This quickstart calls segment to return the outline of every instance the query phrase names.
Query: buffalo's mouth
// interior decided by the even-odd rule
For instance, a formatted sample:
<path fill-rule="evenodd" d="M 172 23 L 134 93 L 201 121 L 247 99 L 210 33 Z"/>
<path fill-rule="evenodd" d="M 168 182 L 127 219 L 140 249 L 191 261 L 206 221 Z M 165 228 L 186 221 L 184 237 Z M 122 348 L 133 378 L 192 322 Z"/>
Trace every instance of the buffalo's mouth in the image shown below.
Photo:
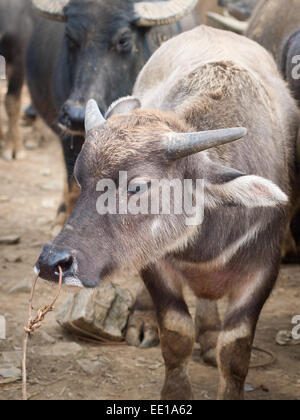
<path fill-rule="evenodd" d="M 60 123 L 57 123 L 57 126 L 62 133 L 68 134 L 76 136 L 83 136 L 85 135 L 85 131 L 80 129 L 81 130 L 76 130 L 66 126 Z"/>
<path fill-rule="evenodd" d="M 66 286 L 81 288 L 84 288 L 84 286 L 81 281 L 77 277 L 73 276 L 70 274 L 69 276 L 65 276 L 64 275 L 62 284 Z M 53 282 L 53 280 L 50 280 L 40 275 L 40 268 L 39 267 L 37 263 L 34 268 L 34 272 L 37 274 L 39 274 L 39 276 L 45 280 Z M 59 281 L 59 275 L 56 271 L 57 276 L 57 280 L 54 281 L 57 282 Z"/>
<path fill-rule="evenodd" d="M 85 287 L 79 278 L 75 276 L 72 272 L 67 272 L 63 271 L 63 279 L 62 284 L 66 286 L 81 288 Z M 39 275 L 39 276 L 45 280 L 54 283 L 52 282 L 58 283 L 60 274 L 59 273 L 58 266 L 54 273 L 56 278 L 54 279 L 51 275 L 50 279 L 49 276 L 45 276 L 42 272 L 42 275 L 41 272 L 39 264 L 37 263 L 34 267 L 34 272 Z"/>

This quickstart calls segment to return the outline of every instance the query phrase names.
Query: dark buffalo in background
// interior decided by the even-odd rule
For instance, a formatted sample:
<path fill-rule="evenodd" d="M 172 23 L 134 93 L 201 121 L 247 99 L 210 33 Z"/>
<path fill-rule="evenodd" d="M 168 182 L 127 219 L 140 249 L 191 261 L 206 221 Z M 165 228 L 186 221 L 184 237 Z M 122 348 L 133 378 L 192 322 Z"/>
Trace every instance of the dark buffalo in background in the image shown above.
<path fill-rule="evenodd" d="M 246 35 L 262 45 L 272 53 L 276 60 L 285 78 L 288 82 L 294 96 L 300 105 L 300 71 L 298 65 L 298 71 L 294 68 L 300 62 L 299 58 L 300 54 L 300 2 L 292 0 L 285 0 L 284 5 L 282 0 L 261 0 L 256 8 L 250 21 Z M 298 60 L 293 58 L 298 56 Z"/>
<path fill-rule="evenodd" d="M 240 20 L 246 20 L 250 18 L 254 8 L 259 0 L 218 0 L 218 5 L 226 9 L 233 17 L 235 17 Z"/>
<path fill-rule="evenodd" d="M 25 75 L 25 62 L 26 50 L 32 31 L 32 23 L 31 4 L 30 0 L 0 0 L 0 54 L 5 58 L 7 66 L 8 89 L 5 100 L 5 106 L 9 121 L 8 133 L 5 136 L 2 130 L 0 120 L 0 140 L 4 140 L 4 146 L 1 152 L 1 156 L 7 160 L 11 160 L 13 157 L 18 158 L 24 157 L 23 141 L 18 126 L 21 107 L 21 96 Z"/>
<path fill-rule="evenodd" d="M 293 95 L 297 100 L 300 106 L 300 1 L 286 0 L 284 3 L 280 0 L 261 0 L 255 9 L 247 30 L 246 35 L 262 45 L 272 53 L 285 79 L 288 83 Z M 287 243 L 285 253 L 287 262 L 299 261 L 300 251 L 300 225 L 299 196 L 295 197 L 295 215 L 292 220 L 291 227 L 292 233 L 296 243 L 291 238 Z M 300 137 L 298 134 L 298 153 L 297 160 L 299 173 L 300 155 Z"/>
<path fill-rule="evenodd" d="M 212 19 L 226 28 L 245 35 L 263 46 L 272 53 L 285 79 L 288 83 L 293 95 L 300 105 L 300 1 L 286 0 L 283 4 L 282 0 L 219 0 L 219 4 L 227 8 L 232 16 L 223 16 L 219 14 L 208 14 Z M 286 242 L 283 251 L 283 257 L 286 262 L 299 262 L 300 250 L 300 224 L 299 203 L 299 196 L 294 196 L 294 207 L 291 228 L 292 235 L 288 233 Z M 299 171 L 300 159 L 300 136 L 298 136 L 298 154 L 297 159 Z"/>
<path fill-rule="evenodd" d="M 167 1 L 161 2 L 154 1 L 142 2 L 130 0 L 67 0 L 32 0 L 33 6 L 42 15 L 35 18 L 34 30 L 27 54 L 27 68 L 28 84 L 35 107 L 44 120 L 60 137 L 62 142 L 69 183 L 69 191 L 66 195 L 65 206 L 61 207 L 60 224 L 68 216 L 78 196 L 78 189 L 73 179 L 73 168 L 84 141 L 84 127 L 85 105 L 93 96 L 104 114 L 111 103 L 119 97 L 130 94 L 138 73 L 155 50 L 166 40 L 181 32 L 195 27 L 198 23 L 197 14 L 191 14 L 198 0 Z"/>
<path fill-rule="evenodd" d="M 300 75 L 299 66 L 295 68 L 300 60 L 295 59 L 300 55 L 300 1 L 286 0 L 283 4 L 282 0 L 218 0 L 219 5 L 227 10 L 231 16 L 223 16 L 215 14 L 209 14 L 216 22 L 223 24 L 226 28 L 236 32 L 241 32 L 248 37 L 259 43 L 272 53 L 277 63 L 285 78 L 288 82 L 294 96 L 300 105 Z"/>

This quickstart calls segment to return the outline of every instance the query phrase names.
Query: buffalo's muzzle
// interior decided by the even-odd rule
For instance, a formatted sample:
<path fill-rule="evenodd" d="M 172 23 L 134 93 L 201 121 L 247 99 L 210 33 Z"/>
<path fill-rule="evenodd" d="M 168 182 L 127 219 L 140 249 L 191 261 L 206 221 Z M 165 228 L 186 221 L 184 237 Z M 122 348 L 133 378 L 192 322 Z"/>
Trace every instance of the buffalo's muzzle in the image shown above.
<path fill-rule="evenodd" d="M 75 132 L 84 132 L 85 109 L 85 108 L 78 106 L 74 106 L 70 103 L 66 102 L 62 108 L 59 117 L 58 122 L 61 127 L 67 130 Z"/>
<path fill-rule="evenodd" d="M 51 244 L 47 244 L 44 248 L 40 256 L 36 265 L 36 269 L 40 272 L 40 277 L 44 279 L 49 281 L 53 281 L 57 282 L 59 278 L 59 271 L 58 267 L 60 266 L 62 270 L 64 278 L 73 277 L 75 273 L 74 264 L 75 266 L 75 260 L 70 251 L 65 249 L 58 249 L 54 247 Z"/>

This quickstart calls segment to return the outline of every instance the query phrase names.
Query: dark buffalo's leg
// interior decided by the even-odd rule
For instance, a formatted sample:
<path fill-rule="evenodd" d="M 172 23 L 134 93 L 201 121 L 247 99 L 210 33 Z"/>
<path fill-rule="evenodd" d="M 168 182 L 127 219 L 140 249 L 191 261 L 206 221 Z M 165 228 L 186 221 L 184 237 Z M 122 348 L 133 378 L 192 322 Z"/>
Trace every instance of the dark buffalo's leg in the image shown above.
<path fill-rule="evenodd" d="M 25 155 L 23 144 L 23 140 L 21 136 L 19 125 L 21 106 L 21 96 L 24 79 L 22 61 L 21 57 L 16 56 L 14 62 L 10 64 L 11 71 L 9 75 L 8 85 L 8 89 L 5 100 L 5 106 L 8 117 L 8 131 L 5 137 L 5 145 L 2 154 L 3 158 L 10 160 L 14 157 L 17 159 L 22 159 Z"/>
<path fill-rule="evenodd" d="M 217 366 L 216 353 L 216 348 L 219 335 L 221 328 L 221 323 L 218 310 L 217 303 L 213 301 L 210 301 L 202 299 L 197 299 L 196 312 L 195 322 L 196 330 L 196 342 L 200 343 L 201 351 L 201 355 L 205 363 L 210 365 Z"/>
<path fill-rule="evenodd" d="M 4 138 L 3 134 L 2 119 L 2 112 L 0 112 L 0 140 L 1 142 Z M 0 94 L 0 101 L 2 101 L 2 98 Z"/>
<path fill-rule="evenodd" d="M 248 373 L 256 327 L 261 311 L 276 281 L 279 271 L 279 264 L 274 263 L 273 266 L 259 268 L 249 275 L 246 282 L 241 281 L 240 286 L 236 287 L 229 297 L 228 308 L 225 318 L 223 327 L 219 337 L 217 350 L 220 375 L 219 393 L 218 398 L 221 400 L 243 400 L 245 381 Z M 281 259 L 278 252 L 277 262 Z"/>
<path fill-rule="evenodd" d="M 32 126 L 36 120 L 37 118 L 37 112 L 33 105 L 31 103 L 25 110 L 23 116 L 23 123 L 27 126 Z"/>
<path fill-rule="evenodd" d="M 67 181 L 65 185 L 63 201 L 59 207 L 55 224 L 56 224 L 53 234 L 56 236 L 57 232 L 64 224 L 69 217 L 77 201 L 80 194 L 80 189 L 77 184 L 73 176 L 75 164 L 78 156 L 82 148 L 83 142 L 82 137 L 67 135 L 61 135 L 61 139 L 63 150 L 64 158 L 66 166 L 67 176 Z"/>
<path fill-rule="evenodd" d="M 189 360 L 193 350 L 195 336 L 194 323 L 182 295 L 182 290 L 173 280 L 173 270 L 165 263 L 160 263 L 150 267 L 142 272 L 142 278 L 153 300 L 156 309 L 159 328 L 162 353 L 165 361 L 165 381 L 161 396 L 163 400 L 188 400 L 193 398 L 192 388 L 188 377 L 187 368 Z"/>
<path fill-rule="evenodd" d="M 25 152 L 23 148 L 23 142 L 20 131 L 19 126 L 19 122 L 21 106 L 21 98 L 13 95 L 7 95 L 5 101 L 6 112 L 7 112 L 9 122 L 8 125 L 8 131 L 6 135 L 6 143 L 2 155 L 6 160 L 10 160 L 14 157 L 17 159 L 21 159 L 25 157 Z"/>

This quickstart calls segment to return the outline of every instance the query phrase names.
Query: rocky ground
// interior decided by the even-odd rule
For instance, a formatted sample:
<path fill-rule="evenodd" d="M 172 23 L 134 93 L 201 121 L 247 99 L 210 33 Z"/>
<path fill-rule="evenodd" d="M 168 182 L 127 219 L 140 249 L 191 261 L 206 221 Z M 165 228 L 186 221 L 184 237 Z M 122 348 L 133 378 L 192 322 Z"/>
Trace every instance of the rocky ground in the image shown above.
<path fill-rule="evenodd" d="M 27 151 L 27 160 L 15 162 L 0 161 L 0 355 L 0 400 L 13 400 L 21 398 L 20 367 L 24 325 L 27 321 L 29 290 L 33 275 L 32 268 L 44 243 L 50 240 L 53 221 L 62 195 L 64 174 L 59 142 L 40 125 L 33 131 L 27 128 L 22 130 L 31 147 L 38 143 L 38 147 Z M 28 357 L 29 395 L 32 400 L 51 399 L 71 400 L 82 399 L 157 399 L 163 382 L 164 368 L 159 348 L 144 350 L 122 345 L 98 345 L 77 340 L 63 331 L 55 321 L 55 312 L 50 314 L 40 331 L 36 332 L 29 344 Z M 255 345 L 274 354 L 276 361 L 270 366 L 251 370 L 247 381 L 246 398 L 250 400 L 289 400 L 300 399 L 300 345 L 279 346 L 275 341 L 279 330 L 292 330 L 291 321 L 294 315 L 300 314 L 300 266 L 284 266 L 278 284 L 263 312 L 259 325 Z M 196 399 L 207 400 L 216 399 L 218 374 L 216 369 L 203 365 L 196 347 L 189 367 Z M 47 304 L 56 291 L 41 281 L 37 288 L 34 309 Z M 254 352 L 253 364 L 269 360 L 267 355 Z M 68 297 L 70 293 L 64 289 L 57 305 L 58 309 Z M 128 286 L 131 280 L 119 277 L 116 282 L 123 286 Z M 194 298 L 187 292 L 191 312 L 194 313 Z M 13 244 L 9 245 L 1 243 L 7 236 Z M 6 339 L 2 339 L 4 335 L 4 318 L 6 325 Z M 9 377 L 12 382 L 3 384 Z M 137 288 L 134 283 L 130 290 Z"/>

